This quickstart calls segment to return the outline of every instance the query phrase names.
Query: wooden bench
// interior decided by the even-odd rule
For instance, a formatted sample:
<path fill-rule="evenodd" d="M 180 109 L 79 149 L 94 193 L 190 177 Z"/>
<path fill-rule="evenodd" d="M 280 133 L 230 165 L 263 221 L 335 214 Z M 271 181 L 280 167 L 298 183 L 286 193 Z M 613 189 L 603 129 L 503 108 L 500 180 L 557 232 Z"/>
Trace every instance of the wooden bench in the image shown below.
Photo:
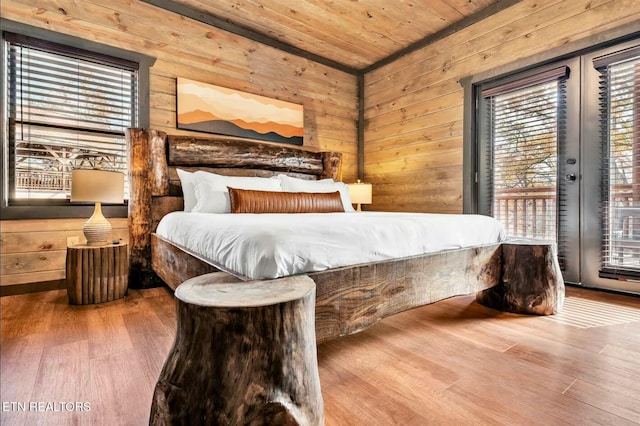
<path fill-rule="evenodd" d="M 187 280 L 176 289 L 178 325 L 176 340 L 162 371 L 154 392 L 150 423 L 155 425 L 188 424 L 230 425 L 253 424 L 320 425 L 324 423 L 323 403 L 318 373 L 315 328 L 315 282 L 307 276 L 296 276 L 273 280 L 243 282 L 225 273 L 218 272 L 204 275 Z"/>

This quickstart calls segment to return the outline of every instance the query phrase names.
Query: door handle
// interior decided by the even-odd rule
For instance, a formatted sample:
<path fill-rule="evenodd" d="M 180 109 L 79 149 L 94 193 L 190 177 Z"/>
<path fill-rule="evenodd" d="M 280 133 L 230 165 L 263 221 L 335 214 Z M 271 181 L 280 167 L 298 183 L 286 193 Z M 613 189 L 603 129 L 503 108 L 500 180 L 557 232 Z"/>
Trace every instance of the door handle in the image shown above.
<path fill-rule="evenodd" d="M 572 173 L 568 173 L 570 174 L 566 174 L 565 179 L 567 181 L 576 181 L 577 177 L 576 174 Z"/>

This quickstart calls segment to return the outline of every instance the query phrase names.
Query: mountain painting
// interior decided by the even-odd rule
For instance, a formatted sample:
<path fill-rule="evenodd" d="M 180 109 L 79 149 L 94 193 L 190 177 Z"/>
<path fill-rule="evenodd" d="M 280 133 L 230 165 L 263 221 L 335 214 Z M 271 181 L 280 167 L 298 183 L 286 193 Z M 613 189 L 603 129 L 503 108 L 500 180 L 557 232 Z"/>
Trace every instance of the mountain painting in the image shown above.
<path fill-rule="evenodd" d="M 298 145 L 303 145 L 303 106 L 291 103 L 178 77 L 177 82 L 177 127 L 181 129 L 283 143 Z"/>

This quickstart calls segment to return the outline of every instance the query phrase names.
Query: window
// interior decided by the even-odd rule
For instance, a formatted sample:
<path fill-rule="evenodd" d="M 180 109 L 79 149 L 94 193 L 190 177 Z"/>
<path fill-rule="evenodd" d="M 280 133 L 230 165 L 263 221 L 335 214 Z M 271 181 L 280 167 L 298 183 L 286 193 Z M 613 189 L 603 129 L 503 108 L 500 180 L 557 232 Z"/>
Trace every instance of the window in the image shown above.
<path fill-rule="evenodd" d="M 489 192 L 487 201 L 491 205 L 485 210 L 504 224 L 510 236 L 547 239 L 555 242 L 557 235 L 557 218 L 556 209 L 558 188 L 557 184 L 559 139 L 563 136 L 563 121 L 559 119 L 565 108 L 563 97 L 563 80 L 567 74 L 566 67 L 561 67 L 482 90 L 481 94 L 484 104 L 485 117 L 482 124 L 486 134 L 482 149 L 486 151 L 487 168 L 483 168 Z"/>
<path fill-rule="evenodd" d="M 600 124 L 602 139 L 602 170 L 608 171 L 602 175 L 602 208 L 603 216 L 602 259 L 603 269 L 609 275 L 617 276 L 627 271 L 636 276 L 640 270 L 640 129 L 637 124 L 640 119 L 640 48 L 634 48 L 597 58 L 592 63 L 599 74 Z"/>
<path fill-rule="evenodd" d="M 6 219 L 89 217 L 93 207 L 73 204 L 68 200 L 70 170 L 74 167 L 88 168 L 100 165 L 103 169 L 126 171 L 127 163 L 124 129 L 132 126 L 149 128 L 149 73 L 156 59 L 139 53 L 11 21 L 0 19 L 2 87 L 0 107 L 0 131 L 2 135 L 0 194 L 0 218 Z M 102 206 L 104 213 L 110 217 L 127 217 L 127 205 Z"/>
<path fill-rule="evenodd" d="M 124 134 L 125 128 L 137 126 L 137 63 L 109 57 L 11 33 L 4 33 L 7 71 L 8 151 L 8 178 L 6 182 L 9 205 L 44 199 L 66 199 L 70 193 L 71 170 L 75 168 L 99 168 L 127 173 L 127 152 Z"/>

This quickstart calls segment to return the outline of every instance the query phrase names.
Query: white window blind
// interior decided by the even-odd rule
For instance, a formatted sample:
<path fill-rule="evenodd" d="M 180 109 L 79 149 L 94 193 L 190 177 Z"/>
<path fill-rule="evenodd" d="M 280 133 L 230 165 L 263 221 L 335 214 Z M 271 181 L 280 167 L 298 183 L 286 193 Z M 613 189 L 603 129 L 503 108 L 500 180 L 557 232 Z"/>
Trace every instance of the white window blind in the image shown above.
<path fill-rule="evenodd" d="M 640 270 L 640 71 L 640 51 L 626 51 L 609 57 L 597 59 L 594 65 L 600 72 L 600 120 L 603 151 L 603 194 L 603 229 L 602 260 L 603 268 L 614 275 L 636 275 Z"/>
<path fill-rule="evenodd" d="M 9 130 L 8 193 L 10 202 L 28 199 L 44 199 L 66 198 L 70 192 L 71 170 L 75 168 L 96 168 L 127 172 L 127 151 L 124 134 L 125 128 L 137 126 L 137 63 L 101 55 L 18 35 L 5 33 L 7 73 L 7 110 L 9 114 Z"/>
<path fill-rule="evenodd" d="M 486 124 L 489 154 L 485 157 L 490 163 L 487 168 L 491 175 L 485 177 L 489 184 L 492 215 L 504 224 L 510 237 L 538 238 L 557 241 L 558 227 L 558 157 L 564 112 L 564 94 L 562 78 L 568 74 L 565 66 L 482 91 L 482 96 L 487 104 Z"/>

